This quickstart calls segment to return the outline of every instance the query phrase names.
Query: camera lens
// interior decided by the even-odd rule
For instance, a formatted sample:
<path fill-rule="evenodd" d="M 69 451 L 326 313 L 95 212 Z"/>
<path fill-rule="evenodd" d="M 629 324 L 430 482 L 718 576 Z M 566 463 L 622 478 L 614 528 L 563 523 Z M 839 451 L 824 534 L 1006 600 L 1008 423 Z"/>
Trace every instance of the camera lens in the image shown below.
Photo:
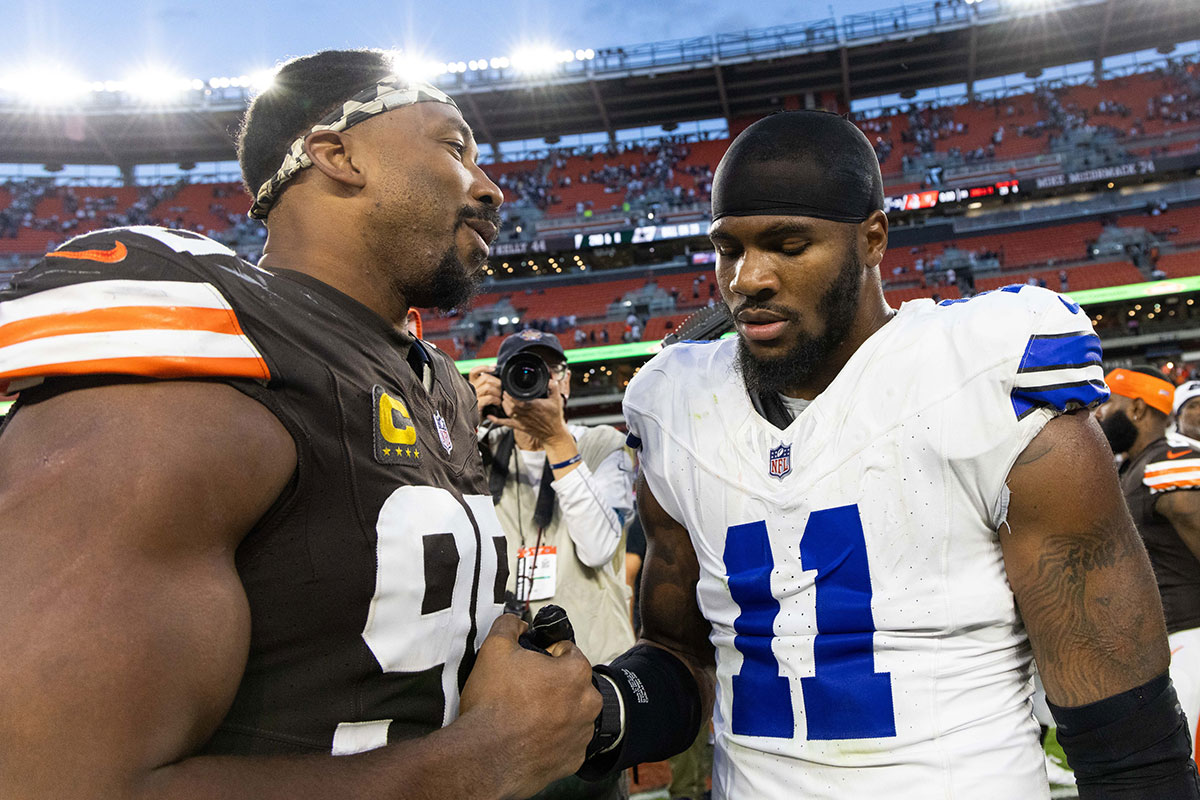
<path fill-rule="evenodd" d="M 530 400 L 548 396 L 550 373 L 544 361 L 538 356 L 532 353 L 519 353 L 509 359 L 502 368 L 500 377 L 503 390 L 515 399 Z"/>
<path fill-rule="evenodd" d="M 536 369 L 526 366 L 522 366 L 513 370 L 510 375 L 513 386 L 518 392 L 526 392 L 535 387 L 537 383 L 538 373 Z"/>

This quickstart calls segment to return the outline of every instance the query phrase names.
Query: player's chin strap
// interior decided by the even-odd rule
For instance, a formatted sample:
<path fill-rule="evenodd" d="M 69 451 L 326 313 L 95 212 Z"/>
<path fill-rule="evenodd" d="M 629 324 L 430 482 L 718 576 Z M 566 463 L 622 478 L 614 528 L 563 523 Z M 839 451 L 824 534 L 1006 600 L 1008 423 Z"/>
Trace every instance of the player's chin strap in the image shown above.
<path fill-rule="evenodd" d="M 1200 785 L 1195 764 L 1191 759 L 1192 746 L 1187 723 L 1168 675 L 1163 675 L 1123 693 L 1084 706 L 1067 708 L 1048 703 L 1058 727 L 1057 737 L 1075 774 L 1080 800 L 1195 800 L 1200 797 Z"/>

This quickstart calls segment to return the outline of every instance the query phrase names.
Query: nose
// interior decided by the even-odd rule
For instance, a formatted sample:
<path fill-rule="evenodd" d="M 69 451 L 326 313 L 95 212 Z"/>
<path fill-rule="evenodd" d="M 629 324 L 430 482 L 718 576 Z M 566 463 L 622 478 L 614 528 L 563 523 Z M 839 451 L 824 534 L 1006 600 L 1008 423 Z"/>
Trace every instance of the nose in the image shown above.
<path fill-rule="evenodd" d="M 502 190 L 487 174 L 478 164 L 473 164 L 473 180 L 471 188 L 471 198 L 497 209 L 503 204 L 504 198 Z"/>
<path fill-rule="evenodd" d="M 769 258 L 752 248 L 747 248 L 733 265 L 733 274 L 729 284 L 729 293 L 752 299 L 763 300 L 775 295 L 780 289 L 777 271 Z"/>

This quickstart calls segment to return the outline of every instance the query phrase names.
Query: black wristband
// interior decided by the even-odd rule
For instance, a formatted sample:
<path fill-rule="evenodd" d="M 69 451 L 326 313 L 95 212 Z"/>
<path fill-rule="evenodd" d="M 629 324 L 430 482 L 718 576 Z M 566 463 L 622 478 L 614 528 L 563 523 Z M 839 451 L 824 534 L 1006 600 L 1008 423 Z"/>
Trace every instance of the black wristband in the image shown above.
<path fill-rule="evenodd" d="M 663 760 L 687 749 L 694 741 L 699 730 L 702 713 L 698 686 L 688 667 L 670 652 L 647 644 L 639 644 L 607 665 L 593 666 L 597 682 L 607 682 L 603 676 L 611 679 L 620 695 L 625 714 L 625 721 L 619 744 L 605 753 L 596 740 L 600 729 L 608 726 L 608 720 L 598 720 L 597 733 L 588 749 L 589 756 L 576 774 L 584 780 L 597 781 L 614 772 L 637 764 Z M 606 703 L 604 714 L 620 711 Z"/>
<path fill-rule="evenodd" d="M 1152 797 L 1156 800 L 1200 800 L 1200 781 L 1191 757 L 1192 747 L 1187 723 L 1168 675 L 1164 674 L 1146 683 L 1117 695 L 1084 706 L 1069 708 L 1048 704 L 1058 726 L 1057 737 L 1075 774 L 1080 800 L 1138 800 Z"/>

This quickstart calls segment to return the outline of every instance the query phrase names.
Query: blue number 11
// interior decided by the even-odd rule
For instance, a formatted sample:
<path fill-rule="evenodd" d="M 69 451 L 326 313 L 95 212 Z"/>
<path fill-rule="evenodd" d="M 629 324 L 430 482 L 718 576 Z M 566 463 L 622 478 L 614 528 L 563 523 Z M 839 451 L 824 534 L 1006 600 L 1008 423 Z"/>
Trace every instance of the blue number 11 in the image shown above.
<path fill-rule="evenodd" d="M 874 671 L 872 597 L 865 539 L 856 504 L 812 512 L 800 541 L 801 567 L 815 571 L 817 634 L 814 641 L 814 675 L 800 678 L 809 741 L 895 737 L 895 721 L 890 674 Z M 741 612 L 735 621 L 735 647 L 743 656 L 742 669 L 733 677 L 732 728 L 734 734 L 792 739 L 794 732 L 790 681 L 779 673 L 779 664 L 772 650 L 774 624 L 781 606 L 770 590 L 770 578 L 774 562 L 765 520 L 729 527 L 724 554 L 731 596 Z"/>

